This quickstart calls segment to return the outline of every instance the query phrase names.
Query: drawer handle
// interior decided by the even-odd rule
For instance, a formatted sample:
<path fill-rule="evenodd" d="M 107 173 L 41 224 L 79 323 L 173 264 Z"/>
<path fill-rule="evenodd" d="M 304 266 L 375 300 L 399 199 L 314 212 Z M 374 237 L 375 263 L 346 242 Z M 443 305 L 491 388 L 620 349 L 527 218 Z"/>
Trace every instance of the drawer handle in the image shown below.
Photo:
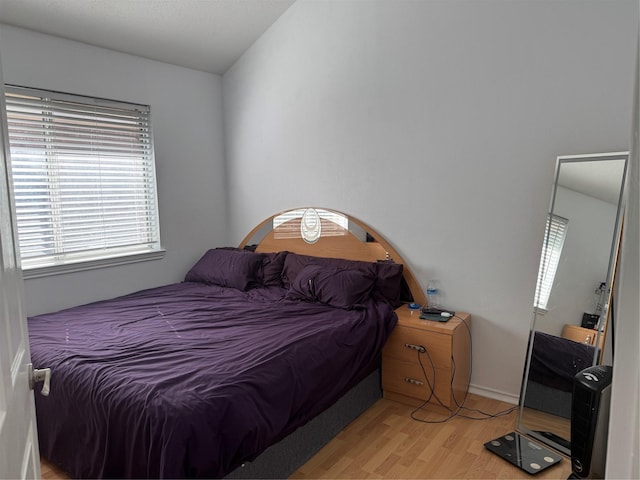
<path fill-rule="evenodd" d="M 410 384 L 417 385 L 424 385 L 424 383 L 423 382 L 412 378 L 406 377 L 405 376 L 404 381 Z"/>
<path fill-rule="evenodd" d="M 410 349 L 415 350 L 422 353 L 426 352 L 426 350 L 424 346 L 406 343 L 404 345 L 405 347 Z"/>

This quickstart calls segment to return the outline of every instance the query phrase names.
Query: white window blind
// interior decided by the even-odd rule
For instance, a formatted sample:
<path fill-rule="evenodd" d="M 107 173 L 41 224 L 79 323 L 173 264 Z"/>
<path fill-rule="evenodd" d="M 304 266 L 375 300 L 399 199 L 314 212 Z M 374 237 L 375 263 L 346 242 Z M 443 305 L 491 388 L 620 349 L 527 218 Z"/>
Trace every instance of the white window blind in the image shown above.
<path fill-rule="evenodd" d="M 548 214 L 541 257 L 534 306 L 541 309 L 546 309 L 553 285 L 556 273 L 559 263 L 568 225 L 568 219 L 552 214 Z"/>
<path fill-rule="evenodd" d="M 273 222 L 274 238 L 279 239 L 300 238 L 301 234 L 300 222 L 307 208 L 291 210 L 273 217 Z M 344 236 L 348 232 L 349 226 L 348 218 L 338 213 L 329 211 L 322 209 L 317 209 L 316 212 L 320 218 L 329 221 L 322 225 L 321 235 L 324 237 L 333 236 Z M 297 218 L 298 222 L 291 222 Z"/>
<path fill-rule="evenodd" d="M 136 255 L 160 250 L 154 162 L 149 107 L 145 106 L 13 86 L 5 86 L 12 172 L 22 267 L 26 270 Z"/>

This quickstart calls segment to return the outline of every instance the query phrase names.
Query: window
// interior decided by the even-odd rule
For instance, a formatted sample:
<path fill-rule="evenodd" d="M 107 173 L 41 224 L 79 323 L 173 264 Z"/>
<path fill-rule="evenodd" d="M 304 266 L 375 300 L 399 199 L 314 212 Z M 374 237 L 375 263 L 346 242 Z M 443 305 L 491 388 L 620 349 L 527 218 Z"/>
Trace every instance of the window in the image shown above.
<path fill-rule="evenodd" d="M 154 161 L 150 121 L 150 108 L 146 106 L 6 85 L 6 98 L 11 161 L 20 251 L 25 277 L 142 260 L 161 255 L 156 194 Z"/>
<path fill-rule="evenodd" d="M 568 219 L 550 213 L 547 218 L 544 239 L 543 248 L 541 256 L 534 307 L 545 310 L 550 296 L 554 280 L 559 263 L 567 229 Z"/>

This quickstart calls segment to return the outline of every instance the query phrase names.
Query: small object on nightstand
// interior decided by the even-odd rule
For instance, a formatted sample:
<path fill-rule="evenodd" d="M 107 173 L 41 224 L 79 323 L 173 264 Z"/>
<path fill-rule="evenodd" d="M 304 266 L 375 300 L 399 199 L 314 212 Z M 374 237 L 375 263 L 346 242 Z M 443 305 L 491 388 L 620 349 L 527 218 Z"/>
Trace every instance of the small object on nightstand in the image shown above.
<path fill-rule="evenodd" d="M 433 308 L 438 308 L 440 305 L 438 282 L 437 280 L 429 280 L 426 292 L 427 300 L 428 307 Z"/>
<path fill-rule="evenodd" d="M 596 326 L 600 318 L 600 316 L 595 314 L 585 313 L 583 313 L 581 325 L 582 328 L 587 328 L 592 329 L 596 328 Z"/>
<path fill-rule="evenodd" d="M 412 310 L 418 310 L 422 307 L 419 304 L 415 303 L 409 303 L 408 306 L 409 309 Z"/>
<path fill-rule="evenodd" d="M 422 313 L 432 315 L 439 315 L 444 312 L 446 312 L 446 310 L 439 308 L 424 306 L 421 310 Z"/>
<path fill-rule="evenodd" d="M 444 310 L 433 308 L 428 308 L 424 307 L 421 311 L 420 319 L 427 320 L 442 322 L 447 322 L 451 317 L 455 316 L 455 312 L 449 312 Z"/>

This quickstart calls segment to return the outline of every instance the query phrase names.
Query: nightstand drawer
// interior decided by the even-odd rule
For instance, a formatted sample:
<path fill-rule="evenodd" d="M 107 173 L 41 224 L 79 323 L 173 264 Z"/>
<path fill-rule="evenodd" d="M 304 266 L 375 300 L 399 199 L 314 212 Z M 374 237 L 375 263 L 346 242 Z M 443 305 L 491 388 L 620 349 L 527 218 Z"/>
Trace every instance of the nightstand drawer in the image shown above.
<path fill-rule="evenodd" d="M 392 358 L 406 362 L 414 363 L 418 362 L 418 351 L 414 347 L 424 347 L 428 352 L 428 357 L 426 353 L 420 353 L 425 368 L 430 368 L 429 357 L 433 361 L 435 368 L 450 368 L 451 362 L 451 336 L 432 332 L 428 332 L 414 328 L 397 325 L 394 329 L 383 349 L 383 356 Z"/>
<path fill-rule="evenodd" d="M 430 395 L 432 386 L 435 388 L 435 393 L 444 405 L 449 406 L 450 398 L 451 383 L 448 370 L 439 369 L 435 369 L 436 383 L 434 387 L 433 369 L 423 361 L 424 369 L 424 373 L 419 363 L 415 362 L 411 363 L 395 359 L 388 358 L 383 362 L 382 369 L 382 386 L 384 391 L 392 391 L 406 396 L 411 397 L 424 401 L 428 399 Z M 430 402 L 437 402 L 432 396 Z M 425 379 L 425 372 L 427 376 Z"/>

